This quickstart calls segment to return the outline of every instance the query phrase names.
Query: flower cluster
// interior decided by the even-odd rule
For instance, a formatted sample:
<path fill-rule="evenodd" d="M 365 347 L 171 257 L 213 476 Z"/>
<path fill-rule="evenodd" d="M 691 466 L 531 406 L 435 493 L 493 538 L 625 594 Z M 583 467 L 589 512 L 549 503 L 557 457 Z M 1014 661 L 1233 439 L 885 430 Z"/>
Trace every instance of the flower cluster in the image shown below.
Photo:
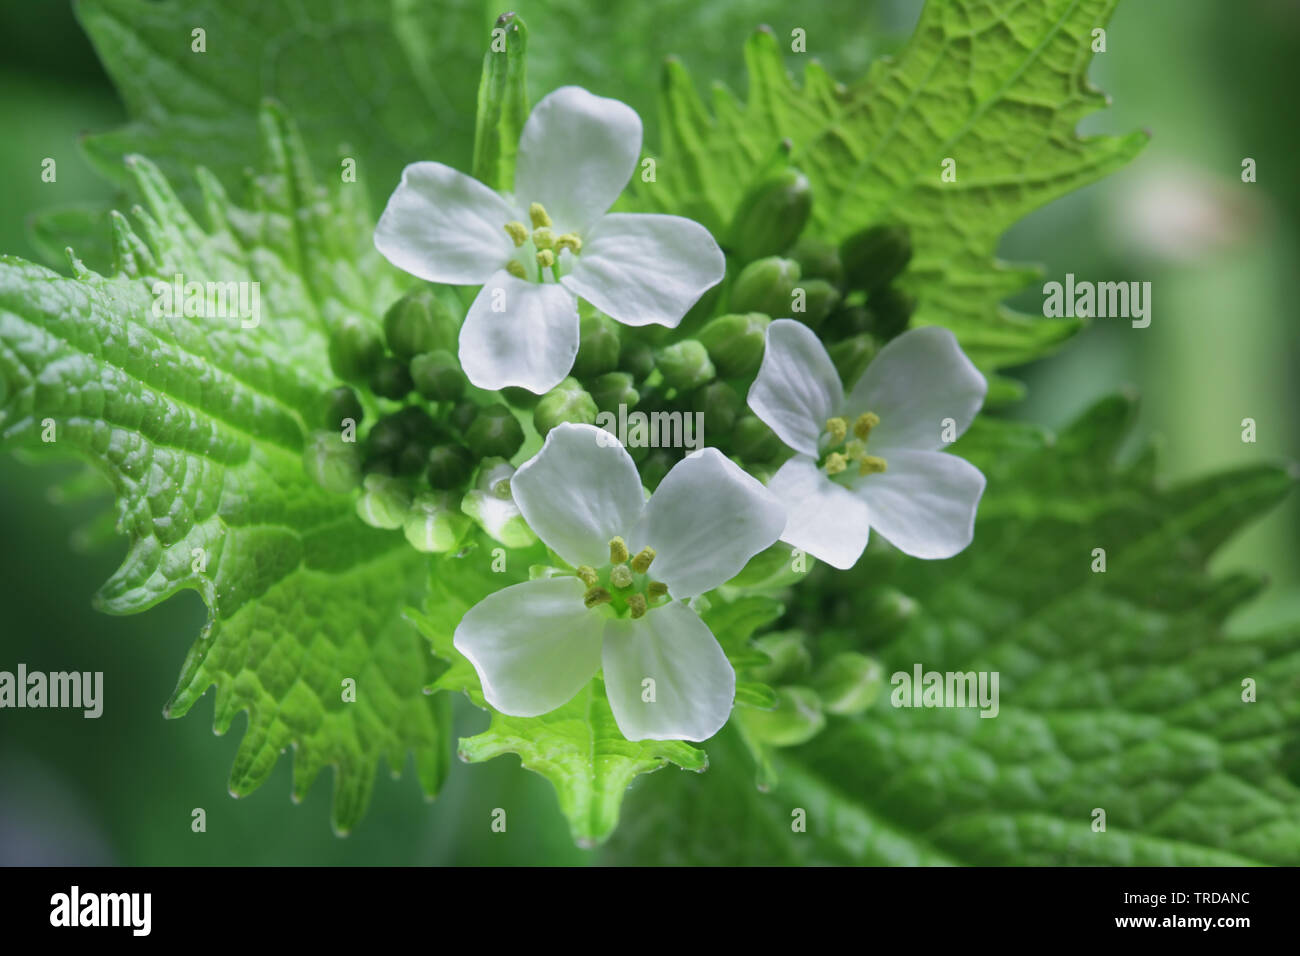
<path fill-rule="evenodd" d="M 504 195 L 440 163 L 408 166 L 376 229 L 375 245 L 395 266 L 438 286 L 415 289 L 384 316 L 382 338 L 362 322 L 341 323 L 331 343 L 331 362 L 343 380 L 365 385 L 384 409 L 353 450 L 341 453 L 333 430 L 364 418 L 361 400 L 346 386 L 330 395 L 325 428 L 309 450 L 309 464 L 323 485 L 357 493 L 357 512 L 368 524 L 402 530 L 423 551 L 454 551 L 474 523 L 509 548 L 543 542 L 552 557 L 529 581 L 494 592 L 465 613 L 453 645 L 476 668 L 487 703 L 507 715 L 536 716 L 556 709 L 601 675 L 617 725 L 628 739 L 707 739 L 729 719 L 736 694 L 736 672 L 699 612 L 704 595 L 732 579 L 779 540 L 842 570 L 859 561 L 873 528 L 896 549 L 918 558 L 947 558 L 969 545 L 985 480 L 978 468 L 944 450 L 974 421 L 988 387 L 949 331 L 935 325 L 907 329 L 916 303 L 896 285 L 912 256 L 906 229 L 872 226 L 835 247 L 802 234 L 813 204 L 808 180 L 790 168 L 750 189 L 720 247 L 704 227 L 681 217 L 608 212 L 635 170 L 641 143 L 641 121 L 628 106 L 567 86 L 539 101 L 523 128 L 513 193 Z M 703 415 L 716 440 L 688 455 L 624 445 L 593 425 L 599 414 L 641 405 L 655 415 L 689 409 Z M 847 654 L 822 669 L 823 697 L 836 713 L 867 705 L 879 669 L 863 655 Z M 798 688 L 778 689 L 773 719 L 746 720 L 748 732 L 787 745 L 815 732 L 816 720 L 788 721 L 780 713 L 821 716 Z M 688 321 L 689 334 L 655 335 L 648 326 L 676 329 L 705 293 L 718 315 Z M 446 286 L 480 286 L 461 320 Z M 542 449 L 513 468 L 524 455 L 528 409 Z M 739 270 L 727 287 L 715 291 L 730 260 Z M 772 645 L 773 680 L 786 649 Z"/>

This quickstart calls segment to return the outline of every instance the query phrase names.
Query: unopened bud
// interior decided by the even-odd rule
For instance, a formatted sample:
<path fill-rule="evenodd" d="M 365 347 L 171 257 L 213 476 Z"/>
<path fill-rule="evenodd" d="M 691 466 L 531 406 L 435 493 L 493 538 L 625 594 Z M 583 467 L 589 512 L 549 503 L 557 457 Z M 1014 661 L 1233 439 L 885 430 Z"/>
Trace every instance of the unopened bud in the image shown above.
<path fill-rule="evenodd" d="M 744 403 L 740 395 L 731 385 L 721 381 L 715 381 L 695 390 L 692 396 L 692 407 L 694 411 L 702 414 L 704 425 L 708 430 L 716 434 L 729 434 Z"/>
<path fill-rule="evenodd" d="M 457 444 L 445 444 L 436 446 L 429 450 L 427 457 L 426 477 L 431 487 L 441 490 L 463 487 L 467 481 L 475 462 L 473 457 L 468 450 Z"/>
<path fill-rule="evenodd" d="M 403 524 L 404 535 L 416 550 L 426 553 L 445 553 L 455 549 L 470 524 L 469 518 L 461 512 L 454 497 L 445 492 L 425 492 L 416 496 Z"/>
<path fill-rule="evenodd" d="M 812 211 L 813 195 L 808 178 L 796 169 L 788 168 L 752 188 L 741 201 L 730 228 L 726 245 L 743 262 L 781 253 L 794 243 L 805 226 Z"/>
<path fill-rule="evenodd" d="M 569 377 L 539 399 L 534 411 L 533 418 L 534 426 L 543 437 L 553 428 L 562 423 L 594 424 L 598 409 L 591 395 L 583 389 L 576 379 Z"/>
<path fill-rule="evenodd" d="M 617 323 L 603 314 L 584 316 L 580 324 L 580 345 L 573 367 L 572 374 L 584 380 L 609 372 L 618 366 L 620 347 L 620 340 Z"/>
<path fill-rule="evenodd" d="M 620 405 L 630 409 L 636 406 L 641 396 L 633 385 L 633 377 L 629 372 L 613 371 L 597 377 L 591 384 L 590 393 L 599 410 L 616 413 Z"/>
<path fill-rule="evenodd" d="M 752 374 L 758 369 L 765 345 L 765 332 L 771 320 L 769 316 L 758 312 L 723 315 L 710 320 L 699 332 L 697 338 L 705 347 L 719 374 L 725 377 L 736 377 Z"/>
<path fill-rule="evenodd" d="M 449 351 L 440 349 L 415 356 L 410 363 L 410 374 L 417 392 L 429 401 L 451 401 L 460 398 L 467 386 L 467 380 L 455 356 Z"/>
<path fill-rule="evenodd" d="M 410 393 L 413 388 L 413 381 L 406 362 L 393 356 L 386 355 L 380 358 L 373 369 L 369 378 L 369 382 L 372 392 L 376 395 L 394 400 L 400 400 Z"/>
<path fill-rule="evenodd" d="M 769 711 L 745 708 L 740 712 L 747 728 L 754 737 L 770 746 L 779 747 L 795 746 L 807 742 L 824 728 L 826 721 L 820 698 L 811 688 L 791 686 L 776 689 L 777 703 L 775 708 Z"/>
<path fill-rule="evenodd" d="M 905 270 L 912 257 L 910 233 L 906 227 L 882 225 L 864 230 L 846 239 L 840 249 L 846 284 L 850 289 L 872 293 L 885 287 Z"/>
<path fill-rule="evenodd" d="M 524 520 L 509 491 L 509 481 L 516 470 L 501 458 L 492 458 L 483 460 L 475 486 L 461 500 L 461 510 L 481 527 L 494 539 L 508 548 L 525 548 L 538 540 Z"/>
<path fill-rule="evenodd" d="M 878 343 L 871 334 L 861 333 L 831 345 L 827 351 L 843 383 L 849 388 L 858 379 L 878 350 Z"/>
<path fill-rule="evenodd" d="M 840 294 L 837 288 L 827 281 L 820 279 L 801 280 L 799 288 L 804 290 L 803 311 L 792 311 L 792 316 L 811 328 L 818 329 L 840 300 Z"/>
<path fill-rule="evenodd" d="M 421 286 L 406 294 L 387 310 L 383 318 L 384 335 L 389 350 L 400 359 L 408 362 L 417 355 L 439 349 L 455 349 L 458 336 L 458 323 L 448 307 L 430 287 Z"/>
<path fill-rule="evenodd" d="M 359 426 L 363 420 L 363 408 L 354 390 L 346 386 L 341 386 L 326 393 L 321 421 L 322 427 L 332 431 L 337 435 L 343 426 L 344 419 L 350 419 Z"/>
<path fill-rule="evenodd" d="M 902 333 L 906 330 L 917 303 L 915 297 L 895 287 L 888 287 L 871 294 L 867 304 L 871 319 L 869 329 L 881 342 L 886 342 Z"/>
<path fill-rule="evenodd" d="M 752 642 L 757 649 L 770 658 L 770 663 L 752 668 L 755 679 L 764 683 L 773 684 L 802 680 L 810 672 L 811 658 L 804 635 L 798 631 L 782 631 L 763 635 Z M 785 556 L 788 561 L 788 549 Z"/>
<path fill-rule="evenodd" d="M 505 404 L 496 403 L 481 409 L 465 433 L 466 442 L 473 453 L 480 458 L 493 457 L 510 458 L 518 451 L 524 440 L 524 433 L 519 421 Z"/>
<path fill-rule="evenodd" d="M 631 374 L 636 382 L 643 381 L 655 368 L 654 354 L 650 346 L 643 342 L 635 341 L 629 338 L 624 338 L 619 357 L 619 368 Z"/>
<path fill-rule="evenodd" d="M 660 349 L 656 356 L 656 365 L 663 375 L 665 381 L 668 385 L 681 391 L 687 391 L 711 381 L 717 374 L 706 348 L 699 340 L 685 339 Z"/>
<path fill-rule="evenodd" d="M 402 527 L 410 506 L 410 496 L 405 484 L 401 479 L 373 472 L 365 477 L 362 495 L 357 499 L 356 512 L 362 521 L 373 527 L 392 530 Z"/>
<path fill-rule="evenodd" d="M 768 461 L 777 455 L 783 446 L 779 437 L 762 421 L 752 414 L 744 414 L 737 419 L 732 436 L 732 448 L 736 455 L 747 463 Z"/>
<path fill-rule="evenodd" d="M 330 333 L 327 352 L 331 368 L 340 379 L 357 384 L 367 384 L 369 376 L 383 354 L 383 344 L 378 330 L 371 324 L 356 316 L 345 316 L 335 324 Z"/>
<path fill-rule="evenodd" d="M 799 283 L 801 272 L 798 263 L 791 259 L 769 257 L 750 263 L 738 276 L 731 292 L 730 309 L 734 313 L 759 312 L 771 317 L 790 316 L 792 309 L 792 291 Z"/>
<path fill-rule="evenodd" d="M 855 652 L 843 652 L 834 656 L 819 669 L 813 683 L 826 710 L 832 713 L 844 715 L 858 714 L 868 709 L 878 698 L 885 684 L 883 669 L 880 663 L 871 657 Z"/>
<path fill-rule="evenodd" d="M 824 279 L 837 286 L 843 281 L 843 268 L 837 247 L 832 243 L 810 236 L 805 236 L 789 251 L 788 256 L 800 263 L 802 279 Z"/>

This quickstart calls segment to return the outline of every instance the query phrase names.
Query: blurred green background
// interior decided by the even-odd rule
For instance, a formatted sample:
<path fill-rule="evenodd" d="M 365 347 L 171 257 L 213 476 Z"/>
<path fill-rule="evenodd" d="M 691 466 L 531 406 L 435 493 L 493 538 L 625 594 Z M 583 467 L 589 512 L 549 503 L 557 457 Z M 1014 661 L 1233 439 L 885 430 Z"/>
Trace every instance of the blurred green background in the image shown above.
<path fill-rule="evenodd" d="M 1170 481 L 1251 462 L 1300 458 L 1296 338 L 1288 305 L 1300 238 L 1300 184 L 1291 173 L 1298 133 L 1286 100 L 1300 55 L 1300 4 L 1293 0 L 1126 0 L 1115 17 L 1091 74 L 1114 106 L 1085 120 L 1084 132 L 1152 131 L 1152 144 L 1127 170 L 1032 215 L 1004 239 L 1003 258 L 1042 262 L 1046 279 L 1139 280 L 1153 283 L 1153 323 L 1141 331 L 1120 320 L 1098 320 L 1058 355 L 1021 370 L 1030 397 L 1005 413 L 1057 427 L 1102 393 L 1131 385 L 1143 398 L 1137 439 L 1162 443 L 1164 476 Z M 236 803 L 224 790 L 243 720 L 224 739 L 212 739 L 210 710 L 201 704 L 186 720 L 165 721 L 160 712 L 205 614 L 193 592 L 134 618 L 110 618 L 90 609 L 91 594 L 115 567 L 124 547 L 87 549 L 82 531 L 103 511 L 101 503 L 54 504 L 48 488 L 70 465 L 30 465 L 0 457 L 0 575 L 7 601 L 0 623 L 0 667 L 105 672 L 105 714 L 92 722 L 71 711 L 5 711 L 0 717 L 0 864 L 275 864 L 584 863 L 602 858 L 573 846 L 549 785 L 508 759 L 457 767 L 435 804 L 423 803 L 412 775 L 377 782 L 370 813 L 350 838 L 331 836 L 326 774 L 300 807 L 291 806 L 289 760 L 252 796 Z M 531 27 L 530 72 L 534 97 L 561 82 L 587 83 L 638 108 L 654 141 L 653 94 L 662 56 L 677 52 L 701 81 L 721 80 L 743 91 L 742 39 L 758 23 L 807 29 L 809 50 L 843 80 L 856 79 L 874 57 L 898 48 L 919 16 L 920 0 L 830 0 L 808 8 L 766 0 L 675 4 L 620 47 L 629 25 L 600 0 L 516 4 Z M 3 1 L 0 11 L 0 250 L 66 270 L 29 228 L 34 212 L 117 198 L 77 152 L 78 136 L 120 125 L 126 115 L 67 3 Z M 1300 614 L 1300 503 L 1293 499 L 1222 552 L 1218 567 L 1266 571 L 1272 582 L 1265 596 L 1233 623 L 1253 628 Z M 568 49 L 565 26 L 577 18 L 608 21 L 608 45 Z M 482 729 L 486 716 L 460 705 L 457 730 L 464 735 Z M 493 834 L 487 823 L 494 807 L 510 807 L 510 833 Z M 1032 287 L 1011 304 L 1030 313 L 1041 310 L 1042 290 Z M 1258 442 L 1242 443 L 1240 422 L 1249 416 L 1257 422 Z M 41 160 L 58 160 L 58 182 L 41 182 Z M 1258 183 L 1240 182 L 1244 157 L 1257 161 Z M 207 833 L 191 832 L 191 810 L 207 813 Z M 481 7 L 484 31 L 497 9 Z"/>

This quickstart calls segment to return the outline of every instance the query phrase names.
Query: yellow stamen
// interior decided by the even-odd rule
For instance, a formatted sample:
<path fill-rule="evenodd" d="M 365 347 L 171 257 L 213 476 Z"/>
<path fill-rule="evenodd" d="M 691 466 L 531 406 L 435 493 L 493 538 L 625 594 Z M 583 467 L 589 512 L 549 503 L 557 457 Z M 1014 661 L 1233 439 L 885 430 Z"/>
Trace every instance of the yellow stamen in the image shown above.
<path fill-rule="evenodd" d="M 871 412 L 865 412 L 856 419 L 853 427 L 854 433 L 857 437 L 866 440 L 873 428 L 880 424 L 880 420 L 879 416 Z"/>
<path fill-rule="evenodd" d="M 594 568 L 585 565 L 581 565 L 576 570 L 576 574 L 584 583 L 590 587 L 595 586 L 598 580 L 598 575 Z"/>
<path fill-rule="evenodd" d="M 524 224 L 518 221 L 512 221 L 505 224 L 504 228 L 514 243 L 515 247 L 521 247 L 528 238 L 528 231 Z"/>
<path fill-rule="evenodd" d="M 552 226 L 552 221 L 541 203 L 533 202 L 529 208 L 529 214 L 532 225 L 534 229 Z"/>
<path fill-rule="evenodd" d="M 850 460 L 857 461 L 866 456 L 866 442 L 854 439 L 847 442 L 845 448 L 845 454 Z"/>
<path fill-rule="evenodd" d="M 647 604 L 645 595 L 638 593 L 629 596 L 626 600 L 627 606 L 633 619 L 637 619 L 644 616 L 647 610 Z"/>
<path fill-rule="evenodd" d="M 651 599 L 665 596 L 668 591 L 667 584 L 657 581 L 652 581 L 648 584 L 646 593 Z"/>
<path fill-rule="evenodd" d="M 834 417 L 827 420 L 826 424 L 826 428 L 830 438 L 830 447 L 833 447 L 841 443 L 846 437 L 848 426 L 844 418 L 840 417 Z"/>
<path fill-rule="evenodd" d="M 600 605 L 609 603 L 613 598 L 608 591 L 600 587 L 590 587 L 584 595 L 584 605 L 588 608 L 593 608 Z"/>
<path fill-rule="evenodd" d="M 844 455 L 837 453 L 832 453 L 827 457 L 826 464 L 826 472 L 829 477 L 843 472 L 847 467 L 847 460 Z"/>
<path fill-rule="evenodd" d="M 648 547 L 644 547 L 632 558 L 631 565 L 632 570 L 638 573 L 643 574 L 647 572 L 655 557 L 656 553 L 653 548 Z"/>
<path fill-rule="evenodd" d="M 542 227 L 534 231 L 532 235 L 533 243 L 537 249 L 554 249 L 556 242 L 556 238 L 552 230 L 548 227 Z"/>
<path fill-rule="evenodd" d="M 536 262 L 544 269 L 549 268 L 554 265 L 555 260 L 555 256 L 553 251 L 549 249 L 544 249 L 536 253 Z"/>
<path fill-rule="evenodd" d="M 633 575 L 631 570 L 626 565 L 620 564 L 612 568 L 610 574 L 610 580 L 612 585 L 621 590 L 631 587 L 633 580 Z"/>
<path fill-rule="evenodd" d="M 621 536 L 616 536 L 609 541 L 610 555 L 610 562 L 613 564 L 621 564 L 628 560 L 629 554 L 625 541 Z"/>
<path fill-rule="evenodd" d="M 860 460 L 859 475 L 864 476 L 879 473 L 884 473 L 887 469 L 887 464 L 884 458 L 869 455 L 864 457 Z"/>
<path fill-rule="evenodd" d="M 581 251 L 582 245 L 582 241 L 579 236 L 573 233 L 567 233 L 558 237 L 556 244 L 557 251 L 568 249 L 576 255 Z"/>
<path fill-rule="evenodd" d="M 521 263 L 512 259 L 505 266 L 506 271 L 513 276 L 522 279 L 526 279 L 527 275 L 526 271 Z"/>

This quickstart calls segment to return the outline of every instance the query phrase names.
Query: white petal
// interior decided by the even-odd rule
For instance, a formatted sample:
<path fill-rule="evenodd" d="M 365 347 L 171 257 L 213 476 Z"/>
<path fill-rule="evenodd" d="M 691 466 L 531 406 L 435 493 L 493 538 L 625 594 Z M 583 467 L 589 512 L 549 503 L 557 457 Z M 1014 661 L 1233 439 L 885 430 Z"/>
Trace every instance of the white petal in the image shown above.
<path fill-rule="evenodd" d="M 844 407 L 854 415 L 871 410 L 882 420 L 870 434 L 869 451 L 887 458 L 889 449 L 900 448 L 935 450 L 943 447 L 944 419 L 954 419 L 956 436 L 965 431 L 982 405 L 988 383 L 962 351 L 953 333 L 942 327 L 928 326 L 909 330 L 887 344 L 872 361 L 854 387 Z"/>
<path fill-rule="evenodd" d="M 550 430 L 540 453 L 519 467 L 511 481 L 511 492 L 529 526 L 550 548 L 575 567 L 583 564 L 599 567 L 609 562 L 609 540 L 615 536 L 626 536 L 641 514 L 645 499 L 636 467 L 626 450 L 609 433 L 590 425 L 563 423 Z"/>
<path fill-rule="evenodd" d="M 489 278 L 470 307 L 460 331 L 459 342 L 459 359 L 468 379 L 479 388 L 495 390 L 509 386 L 520 386 L 538 394 L 548 391 L 564 379 L 572 368 L 579 344 L 579 319 L 575 297 L 560 285 L 532 283 L 515 277 L 502 269 Z"/>
<path fill-rule="evenodd" d="M 556 233 L 583 232 L 612 206 L 633 174 L 642 144 L 642 124 L 634 109 L 619 101 L 596 96 L 581 88 L 570 85 L 553 91 L 536 104 L 525 124 L 519 144 L 515 182 L 515 200 L 525 211 L 532 202 L 541 202 L 552 219 Z"/>
<path fill-rule="evenodd" d="M 865 549 L 869 536 L 869 511 L 864 501 L 847 488 L 832 481 L 818 468 L 814 460 L 805 456 L 797 456 L 783 464 L 768 484 L 768 488 L 786 507 L 788 514 L 781 540 L 841 570 L 851 568 Z"/>
<path fill-rule="evenodd" d="M 708 230 L 694 221 L 676 216 L 644 214 L 613 214 L 603 217 L 583 239 L 583 246 L 570 273 L 561 280 L 568 288 L 616 320 L 631 326 L 654 324 L 676 327 L 686 313 L 706 291 L 721 281 L 725 272 L 725 256 Z"/>
<path fill-rule="evenodd" d="M 748 405 L 788 446 L 801 453 L 815 457 L 818 453 L 817 442 L 828 418 L 838 414 L 843 398 L 843 391 L 838 374 L 821 342 L 808 326 L 791 319 L 777 319 L 768 326 L 763 357 L 757 376 L 748 394 Z"/>
<path fill-rule="evenodd" d="M 785 508 L 765 487 L 714 448 L 705 448 L 678 462 L 663 479 L 647 503 L 629 543 L 633 553 L 648 545 L 656 551 L 649 577 L 664 582 L 674 598 L 687 599 L 718 586 L 736 575 L 753 556 L 776 542 L 786 523 Z"/>
<path fill-rule="evenodd" d="M 454 634 L 454 647 L 472 663 L 481 680 L 485 698 L 497 711 L 514 716 L 528 717 L 550 712 L 570 700 L 595 674 L 600 665 L 601 646 L 606 617 L 583 606 L 584 583 L 573 576 L 535 579 L 493 593 L 466 612 Z"/>
<path fill-rule="evenodd" d="M 734 700 L 735 672 L 712 633 L 695 612 L 678 601 L 651 610 L 639 620 L 615 619 L 607 624 L 602 659 L 607 694 L 619 729 L 628 740 L 684 740 L 701 741 L 713 736 L 728 720 Z M 647 678 L 654 681 L 653 701 L 644 701 L 648 685 L 642 684 Z"/>
<path fill-rule="evenodd" d="M 887 457 L 887 472 L 864 477 L 854 490 L 867 504 L 872 527 L 898 549 L 914 557 L 932 559 L 947 558 L 963 550 L 972 540 L 976 510 L 986 482 L 982 473 L 973 465 L 957 456 L 939 452 L 894 449 Z"/>
<path fill-rule="evenodd" d="M 440 163 L 421 162 L 405 166 L 399 185 L 390 198 L 373 235 L 375 246 L 392 264 L 406 272 L 429 281 L 457 285 L 481 284 L 512 257 L 513 245 L 503 226 L 517 217 L 515 210 L 503 198 L 481 182 Z"/>

